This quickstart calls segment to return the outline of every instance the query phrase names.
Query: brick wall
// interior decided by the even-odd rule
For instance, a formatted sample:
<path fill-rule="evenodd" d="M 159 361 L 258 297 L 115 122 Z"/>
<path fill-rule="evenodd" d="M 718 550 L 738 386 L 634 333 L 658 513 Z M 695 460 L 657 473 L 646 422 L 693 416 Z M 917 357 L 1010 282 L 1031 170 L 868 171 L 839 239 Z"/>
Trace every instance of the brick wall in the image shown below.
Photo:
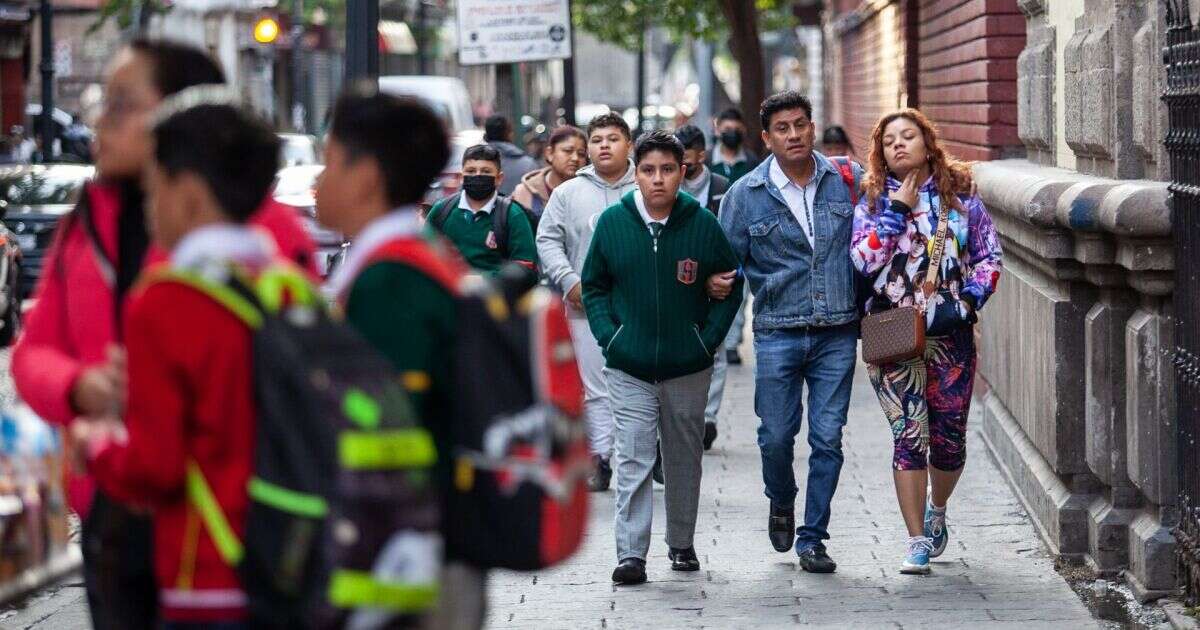
<path fill-rule="evenodd" d="M 973 160 L 989 160 L 1021 153 L 1022 149 L 1017 134 L 1017 57 L 1025 45 L 1025 22 L 1015 0 L 835 0 L 829 3 L 832 44 L 837 61 L 833 83 L 836 91 L 830 123 L 839 122 L 845 125 L 862 158 L 866 152 L 866 140 L 875 121 L 883 113 L 904 105 L 917 106 L 937 123 L 947 147 L 958 157 Z M 906 16 L 916 13 L 916 29 L 905 30 Z"/>

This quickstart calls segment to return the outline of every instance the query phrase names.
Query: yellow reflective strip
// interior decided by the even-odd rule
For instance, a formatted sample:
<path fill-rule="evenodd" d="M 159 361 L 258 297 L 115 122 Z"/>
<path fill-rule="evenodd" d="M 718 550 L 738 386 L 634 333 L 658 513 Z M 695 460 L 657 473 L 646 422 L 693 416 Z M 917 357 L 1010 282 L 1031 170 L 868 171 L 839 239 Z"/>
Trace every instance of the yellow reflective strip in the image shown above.
<path fill-rule="evenodd" d="M 425 429 L 412 429 L 388 430 L 371 432 L 345 431 L 340 434 L 338 448 L 340 461 L 343 467 L 350 469 L 380 469 L 407 468 L 431 466 L 436 462 L 436 449 L 431 435 Z"/>
<path fill-rule="evenodd" d="M 244 550 L 240 541 L 230 526 L 227 519 L 195 461 L 189 460 L 187 464 L 186 481 L 187 495 L 191 503 L 198 511 L 219 553 L 229 566 L 236 566 L 242 558 Z"/>
<path fill-rule="evenodd" d="M 346 570 L 337 570 L 331 575 L 328 593 L 329 603 L 338 608 L 356 608 L 361 607 L 378 608 L 400 613 L 418 612 L 429 609 L 436 603 L 438 595 L 438 587 L 436 583 L 401 583 L 380 581 L 370 574 L 365 572 Z"/>
<path fill-rule="evenodd" d="M 382 411 L 378 402 L 368 394 L 357 388 L 352 388 L 346 392 L 343 400 L 342 409 L 345 416 L 356 424 L 365 429 L 376 429 L 379 425 Z"/>
<path fill-rule="evenodd" d="M 255 306 L 229 287 L 214 283 L 197 274 L 179 270 L 165 270 L 158 274 L 156 278 L 167 281 L 174 281 L 191 287 L 207 295 L 228 309 L 250 327 L 256 329 L 261 327 L 263 320 L 262 315 Z"/>

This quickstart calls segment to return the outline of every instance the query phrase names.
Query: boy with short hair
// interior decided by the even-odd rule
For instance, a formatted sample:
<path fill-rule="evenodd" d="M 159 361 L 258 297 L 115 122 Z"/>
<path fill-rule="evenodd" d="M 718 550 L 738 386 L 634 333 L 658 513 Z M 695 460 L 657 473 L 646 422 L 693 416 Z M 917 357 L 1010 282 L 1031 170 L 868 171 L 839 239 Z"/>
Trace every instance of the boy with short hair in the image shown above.
<path fill-rule="evenodd" d="M 193 465 L 208 483 L 212 500 L 226 516 L 231 533 L 241 539 L 249 504 L 246 488 L 252 466 L 257 411 L 253 381 L 250 325 L 206 291 L 181 281 L 153 281 L 156 271 L 150 270 L 131 298 L 125 323 L 128 367 L 127 405 L 123 422 L 78 421 L 72 427 L 73 436 L 86 447 L 90 467 L 103 490 L 120 501 L 153 508 L 155 570 L 164 628 L 247 627 L 246 596 L 218 535 L 202 525 L 185 489 L 186 471 Z M 163 103 L 154 130 L 154 165 L 149 175 L 148 221 L 153 242 L 171 254 L 164 267 L 207 284 L 223 285 L 235 271 L 253 275 L 278 259 L 271 237 L 245 225 L 269 189 L 278 167 L 278 139 L 267 125 L 233 104 L 236 95 L 211 86 L 186 89 Z"/>
<path fill-rule="evenodd" d="M 531 271 L 536 271 L 537 261 L 532 225 L 525 210 L 509 197 L 499 193 L 498 188 L 504 177 L 501 155 L 496 148 L 486 144 L 471 146 L 463 153 L 463 177 L 462 192 L 437 202 L 428 212 L 427 229 L 444 234 L 455 246 L 473 269 L 489 274 L 496 274 L 505 262 L 514 262 Z M 506 213 L 502 219 L 492 215 L 499 212 Z"/>
<path fill-rule="evenodd" d="M 343 264 L 335 271 L 326 288 L 345 310 L 347 321 L 392 362 L 423 423 L 433 435 L 439 452 L 437 471 L 439 485 L 448 483 L 450 402 L 454 387 L 451 362 L 456 334 L 455 288 L 465 271 L 440 239 L 430 239 L 423 229 L 416 205 L 449 157 L 448 138 L 439 117 L 417 100 L 383 94 L 368 84 L 348 90 L 336 103 L 325 148 L 325 167 L 316 189 L 317 214 L 323 224 L 354 239 Z M 486 574 L 450 559 L 444 569 L 441 595 L 432 627 L 481 627 Z"/>
<path fill-rule="evenodd" d="M 583 298 L 589 323 L 606 359 L 605 376 L 615 421 L 617 492 L 615 527 L 618 564 L 612 579 L 619 584 L 637 584 L 646 581 L 645 560 L 650 541 L 653 496 L 651 480 L 656 440 L 661 433 L 668 524 L 666 536 L 673 570 L 694 571 L 701 568 L 693 544 L 698 504 L 705 405 L 714 361 L 740 303 L 741 278 L 736 278 L 731 297 L 716 303 L 705 293 L 705 277 L 737 269 L 737 259 L 714 215 L 702 209 L 692 196 L 678 194 L 683 175 L 683 145 L 666 131 L 655 131 L 640 138 L 635 151 L 637 189 L 606 210 L 599 218 L 582 274 Z"/>

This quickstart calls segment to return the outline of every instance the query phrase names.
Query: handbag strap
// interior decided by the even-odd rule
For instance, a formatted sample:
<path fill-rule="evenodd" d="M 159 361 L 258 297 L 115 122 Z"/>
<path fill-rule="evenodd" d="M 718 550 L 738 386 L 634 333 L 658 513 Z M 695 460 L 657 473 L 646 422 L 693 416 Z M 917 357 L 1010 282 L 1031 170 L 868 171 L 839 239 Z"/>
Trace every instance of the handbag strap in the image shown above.
<path fill-rule="evenodd" d="M 927 299 L 937 289 L 937 282 L 940 271 L 940 266 L 944 255 L 948 230 L 948 222 L 949 210 L 938 207 L 939 217 L 931 255 L 925 279 L 921 289 Z"/>

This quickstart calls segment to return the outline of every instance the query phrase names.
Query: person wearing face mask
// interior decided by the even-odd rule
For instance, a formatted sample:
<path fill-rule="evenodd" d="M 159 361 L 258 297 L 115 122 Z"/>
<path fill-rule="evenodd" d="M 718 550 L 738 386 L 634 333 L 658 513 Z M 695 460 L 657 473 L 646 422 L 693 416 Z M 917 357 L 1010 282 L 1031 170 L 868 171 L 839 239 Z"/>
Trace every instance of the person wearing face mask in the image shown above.
<path fill-rule="evenodd" d="M 713 153 L 712 171 L 728 179 L 731 185 L 753 170 L 760 160 L 745 148 L 746 127 L 741 112 L 733 107 L 720 113 L 716 119 L 715 128 L 718 145 Z"/>
<path fill-rule="evenodd" d="M 495 148 L 486 144 L 471 146 L 464 152 L 462 192 L 437 202 L 429 211 L 426 226 L 427 231 L 442 234 L 451 241 L 471 268 L 484 274 L 495 275 L 506 262 L 513 262 L 535 273 L 537 268 L 537 257 L 531 221 L 525 209 L 510 198 L 499 193 L 498 188 L 504 177 L 501 154 Z"/>
<path fill-rule="evenodd" d="M 676 130 L 675 135 L 684 147 L 684 177 L 680 189 L 695 198 L 714 215 L 718 214 L 720 204 L 730 184 L 729 180 L 706 167 L 707 157 L 706 144 L 703 132 L 695 125 L 685 125 Z M 705 417 L 704 450 L 710 450 L 718 434 L 716 419 L 722 402 L 728 367 L 727 352 L 718 351 L 715 358 L 712 381 L 709 389 Z M 739 308 L 739 317 L 743 311 Z"/>

